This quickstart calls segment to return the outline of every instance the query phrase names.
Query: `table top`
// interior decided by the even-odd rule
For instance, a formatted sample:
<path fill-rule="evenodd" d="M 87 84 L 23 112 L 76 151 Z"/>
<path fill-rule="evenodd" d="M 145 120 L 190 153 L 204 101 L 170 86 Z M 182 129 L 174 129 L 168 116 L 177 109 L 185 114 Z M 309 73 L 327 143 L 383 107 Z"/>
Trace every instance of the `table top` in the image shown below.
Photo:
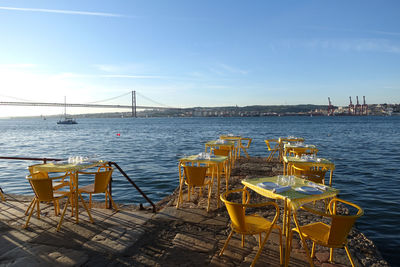
<path fill-rule="evenodd" d="M 208 142 L 204 144 L 207 146 L 233 146 L 235 145 L 234 142 L 229 141 L 227 140 L 223 140 L 226 142 L 222 143 L 221 144 L 219 140 L 211 140 L 213 141 L 208 141 Z"/>
<path fill-rule="evenodd" d="M 203 158 L 199 158 L 199 155 L 193 155 L 189 156 L 182 158 L 179 159 L 180 162 L 189 162 L 208 163 L 220 163 L 224 162 L 229 158 L 226 156 L 211 156 L 210 159 Z"/>
<path fill-rule="evenodd" d="M 299 144 L 288 143 L 284 144 L 284 147 L 287 148 L 308 148 L 315 149 L 316 147 L 315 145 L 307 144 Z"/>
<path fill-rule="evenodd" d="M 232 135 L 221 135 L 220 137 L 221 139 L 230 140 L 239 140 L 243 137 L 236 135 L 237 136 Z"/>
<path fill-rule="evenodd" d="M 32 168 L 34 172 L 38 171 L 47 172 L 60 172 L 77 171 L 94 167 L 102 165 L 106 163 L 106 162 L 101 160 L 99 161 L 89 162 L 85 162 L 77 164 L 73 164 L 64 162 L 49 163 L 36 165 Z"/>
<path fill-rule="evenodd" d="M 288 200 L 293 210 L 296 210 L 305 204 L 314 201 L 332 197 L 336 196 L 339 192 L 339 190 L 331 187 L 326 186 L 327 190 L 319 194 L 312 195 L 295 191 L 294 188 L 305 186 L 309 185 L 309 181 L 296 177 L 294 177 L 295 183 L 290 189 L 284 192 L 279 193 L 275 193 L 271 190 L 266 189 L 258 186 L 259 183 L 270 182 L 277 183 L 278 179 L 278 176 L 274 176 L 272 177 L 268 177 L 254 178 L 242 180 L 242 184 L 246 186 L 259 194 L 269 198 L 276 199 Z"/>
<path fill-rule="evenodd" d="M 294 137 L 288 136 L 290 137 L 279 137 L 279 142 L 304 142 L 305 139 L 301 137 Z"/>
<path fill-rule="evenodd" d="M 326 167 L 333 170 L 335 169 L 335 164 L 327 159 L 323 158 L 316 158 L 315 160 L 311 159 L 306 159 L 298 157 L 286 156 L 284 156 L 283 159 L 286 163 L 292 163 L 302 165 L 308 165 L 317 166 Z"/>

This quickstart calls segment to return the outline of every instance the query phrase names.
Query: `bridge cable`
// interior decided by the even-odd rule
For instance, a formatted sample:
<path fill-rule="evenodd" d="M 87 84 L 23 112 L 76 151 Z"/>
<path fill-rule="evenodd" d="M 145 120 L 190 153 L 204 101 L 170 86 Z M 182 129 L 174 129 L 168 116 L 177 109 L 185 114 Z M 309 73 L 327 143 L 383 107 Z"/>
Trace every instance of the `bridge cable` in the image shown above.
<path fill-rule="evenodd" d="M 147 100 L 156 104 L 162 106 L 170 108 L 172 108 L 172 107 L 156 101 L 152 100 L 151 98 L 147 97 L 140 93 L 136 92 L 136 94 Z"/>
<path fill-rule="evenodd" d="M 121 95 L 114 97 L 102 100 L 91 102 L 85 103 L 88 104 L 93 104 L 97 103 L 104 102 L 112 100 L 119 98 L 123 96 L 130 95 L 131 93 L 130 91 L 129 93 L 125 93 Z"/>

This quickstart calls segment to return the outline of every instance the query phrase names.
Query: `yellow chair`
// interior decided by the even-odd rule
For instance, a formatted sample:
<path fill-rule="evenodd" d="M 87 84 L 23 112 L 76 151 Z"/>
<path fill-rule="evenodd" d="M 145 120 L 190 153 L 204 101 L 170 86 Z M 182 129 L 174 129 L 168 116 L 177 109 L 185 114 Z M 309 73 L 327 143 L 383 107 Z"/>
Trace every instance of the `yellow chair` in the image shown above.
<path fill-rule="evenodd" d="M 273 157 L 274 159 L 274 155 L 278 150 L 279 152 L 279 141 L 275 139 L 267 139 L 269 140 L 264 140 L 268 148 L 268 151 L 270 151 L 270 153 L 268 157 L 267 156 L 267 161 L 272 161 Z M 279 155 L 278 156 L 279 158 Z"/>
<path fill-rule="evenodd" d="M 280 244 L 280 264 L 283 264 L 282 230 L 276 223 L 279 217 L 279 208 L 277 204 L 273 202 L 269 202 L 253 204 L 249 203 L 250 199 L 250 195 L 246 189 L 235 189 L 237 190 L 228 191 L 220 196 L 222 201 L 224 202 L 231 219 L 231 231 L 219 255 L 222 256 L 234 232 L 239 233 L 242 237 L 242 247 L 244 247 L 244 239 L 245 235 L 252 235 L 259 234 L 259 249 L 251 265 L 253 267 L 261 253 L 264 246 L 273 228 L 279 230 Z M 270 221 L 256 214 L 248 215 L 245 214 L 246 208 L 264 207 L 265 206 L 271 206 L 276 209 L 275 215 L 272 221 Z M 237 203 L 227 200 L 229 194 L 242 193 L 242 203 Z M 262 239 L 262 233 L 266 234 L 264 239 Z"/>
<path fill-rule="evenodd" d="M 63 175 L 54 177 L 49 177 L 48 173 L 46 172 L 33 172 L 33 165 L 28 168 L 30 175 L 27 177 L 30 177 L 30 179 L 50 179 L 55 180 L 60 179 L 60 181 L 56 181 L 52 182 L 53 191 L 56 191 L 57 194 L 59 192 L 55 190 L 60 189 L 67 185 L 69 186 L 69 191 L 72 195 L 72 187 L 70 181 L 64 179 L 70 175 L 67 173 Z M 59 204 L 57 198 L 54 202 L 55 215 L 57 216 L 59 214 L 60 210 Z M 29 211 L 32 206 L 34 206 L 35 198 L 37 197 L 34 197 L 30 203 L 24 215 L 28 215 Z M 40 220 L 40 207 L 41 206 L 37 205 L 37 215 Z M 72 213 L 73 211 L 73 198 L 70 198 Z"/>
<path fill-rule="evenodd" d="M 81 197 L 81 193 L 88 193 L 89 195 L 89 206 L 91 209 L 92 203 L 92 194 L 96 194 L 103 193 L 105 194 L 105 204 L 107 209 L 108 207 L 108 197 L 110 198 L 112 205 L 117 212 L 119 210 L 115 203 L 114 202 L 110 193 L 109 194 L 108 186 L 111 181 L 112 171 L 113 173 L 113 168 L 108 166 L 103 166 L 99 168 L 97 172 L 89 172 L 79 171 L 78 174 L 93 175 L 95 175 L 94 179 L 94 183 L 78 188 L 78 192 Z M 101 171 L 102 168 L 105 168 L 105 171 Z"/>
<path fill-rule="evenodd" d="M 5 197 L 4 196 L 3 191 L 0 186 L 0 199 L 1 197 L 2 201 L 5 201 Z"/>
<path fill-rule="evenodd" d="M 240 145 L 239 149 L 242 149 L 244 153 L 245 153 L 247 158 L 250 158 L 249 154 L 247 153 L 247 149 L 249 148 L 252 141 L 252 138 L 241 138 L 240 141 Z M 245 142 L 247 141 L 246 145 L 243 145 L 242 141 L 246 141 Z"/>
<path fill-rule="evenodd" d="M 329 261 L 333 263 L 333 248 L 342 248 L 344 247 L 351 264 L 354 267 L 354 262 L 350 254 L 347 244 L 347 237 L 353 225 L 357 219 L 363 215 L 363 211 L 362 208 L 355 204 L 338 198 L 333 198 L 328 205 L 328 213 L 319 212 L 308 207 L 302 207 L 302 209 L 317 215 L 332 219 L 330 225 L 320 222 L 313 223 L 299 227 L 296 217 L 296 227 L 292 229 L 290 234 L 289 251 L 291 246 L 293 235 L 293 230 L 303 237 L 302 242 L 311 265 L 312 263 L 312 259 L 315 255 L 315 244 L 330 248 L 330 256 Z M 337 203 L 341 203 L 355 208 L 357 211 L 355 215 L 338 215 L 336 211 Z M 307 245 L 304 239 L 308 239 L 313 242 L 311 256 L 310 256 Z"/>
<path fill-rule="evenodd" d="M 287 154 L 290 156 L 300 157 L 304 155 L 314 155 L 316 156 L 319 150 L 317 149 L 319 148 L 305 148 L 301 147 L 297 148 L 296 147 L 292 147 L 287 150 Z"/>
<path fill-rule="evenodd" d="M 206 174 L 209 167 L 203 166 L 189 166 L 185 165 L 183 166 L 184 170 L 184 182 L 188 187 L 188 201 L 190 201 L 190 199 L 191 191 L 195 189 L 195 187 L 200 187 L 200 196 L 202 196 L 202 188 L 207 185 L 208 187 L 208 198 L 207 211 L 209 210 L 210 206 L 211 192 L 212 184 L 212 180 L 208 179 L 206 179 Z M 181 196 L 178 199 L 178 203 L 181 199 L 183 202 L 183 198 Z"/>
<path fill-rule="evenodd" d="M 296 166 L 294 163 L 291 167 L 291 172 L 292 174 L 304 179 L 319 183 L 325 184 L 325 176 L 328 169 L 324 168 L 312 167 L 304 167 Z"/>
<path fill-rule="evenodd" d="M 27 209 L 31 211 L 30 212 L 24 228 L 27 228 L 31 217 L 35 208 L 35 205 L 37 205 L 37 211 L 39 220 L 40 218 L 40 202 L 53 202 L 56 210 L 60 199 L 67 198 L 60 220 L 57 227 L 57 232 L 61 228 L 62 222 L 69 203 L 71 196 L 71 192 L 67 191 L 61 192 L 54 192 L 53 185 L 53 179 L 59 179 L 59 177 L 47 178 L 49 177 L 40 177 L 40 173 L 36 174 L 32 174 L 26 177 L 28 180 L 35 194 L 32 205 Z M 57 210 L 56 214 L 57 216 Z"/>

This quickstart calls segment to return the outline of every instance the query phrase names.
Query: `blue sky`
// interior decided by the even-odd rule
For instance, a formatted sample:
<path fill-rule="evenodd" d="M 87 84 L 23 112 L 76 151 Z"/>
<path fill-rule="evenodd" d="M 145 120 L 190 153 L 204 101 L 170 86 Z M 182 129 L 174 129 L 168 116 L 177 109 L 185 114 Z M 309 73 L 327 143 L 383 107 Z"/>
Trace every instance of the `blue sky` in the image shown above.
<path fill-rule="evenodd" d="M 79 103 L 93 102 L 125 94 L 133 90 L 138 92 L 138 105 L 155 105 L 141 95 L 168 106 L 177 107 L 207 106 L 305 104 L 327 104 L 328 95 L 335 105 L 348 105 L 348 96 L 366 96 L 367 103 L 400 103 L 400 97 L 400 1 L 171 1 L 0 1 L 0 101 L 15 101 L 19 99 L 48 102 L 62 102 L 66 95 L 68 102 Z M 55 114 L 61 112 L 59 108 L 15 108 L 0 106 L 0 111 L 4 117 L 10 114 Z M 130 96 L 125 96 L 105 103 L 130 104 Z M 87 110 L 71 109 L 69 113 L 87 112 Z M 100 112 L 92 109 L 88 112 Z"/>

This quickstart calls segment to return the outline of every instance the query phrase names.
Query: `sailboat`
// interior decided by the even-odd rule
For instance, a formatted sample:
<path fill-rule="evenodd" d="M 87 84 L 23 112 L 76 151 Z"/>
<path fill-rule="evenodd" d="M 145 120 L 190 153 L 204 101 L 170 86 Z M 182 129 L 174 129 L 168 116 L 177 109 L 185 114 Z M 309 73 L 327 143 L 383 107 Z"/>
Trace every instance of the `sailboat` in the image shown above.
<path fill-rule="evenodd" d="M 74 118 L 68 117 L 67 118 L 66 109 L 66 97 L 64 97 L 64 119 L 62 120 L 60 120 L 56 123 L 59 124 L 77 124 L 76 120 L 72 119 Z"/>

